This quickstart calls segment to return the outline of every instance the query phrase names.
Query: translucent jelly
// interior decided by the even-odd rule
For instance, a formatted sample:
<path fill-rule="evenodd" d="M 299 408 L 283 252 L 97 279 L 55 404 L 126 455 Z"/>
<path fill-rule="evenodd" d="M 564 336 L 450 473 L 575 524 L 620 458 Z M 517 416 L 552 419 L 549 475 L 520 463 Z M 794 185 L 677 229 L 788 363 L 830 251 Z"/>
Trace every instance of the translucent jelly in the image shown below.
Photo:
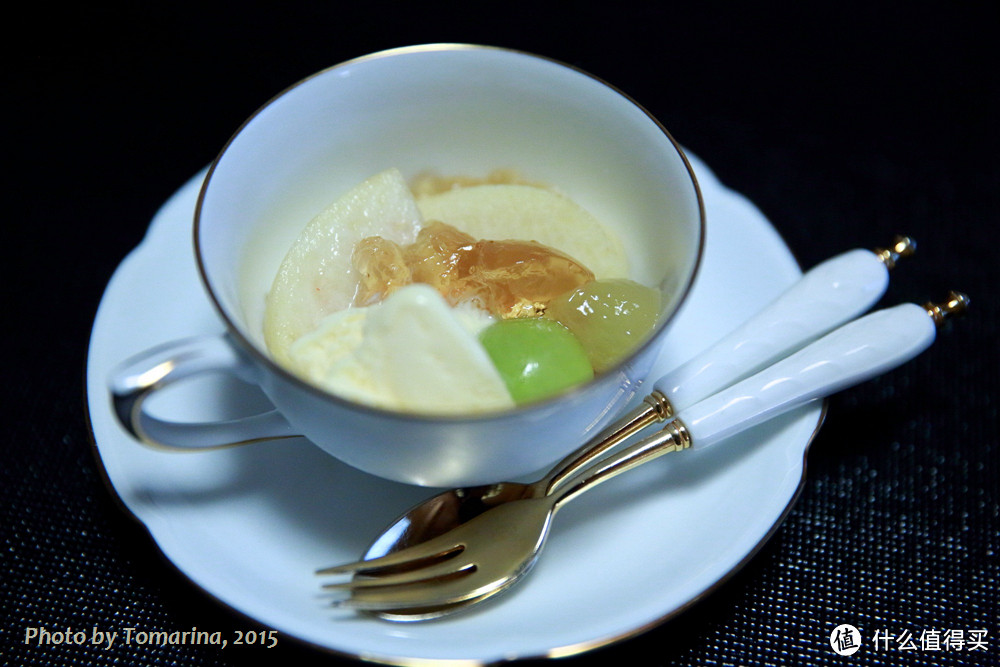
<path fill-rule="evenodd" d="M 372 236 L 361 239 L 353 251 L 352 262 L 359 275 L 359 281 L 354 299 L 354 305 L 365 306 L 380 302 L 398 289 L 413 282 L 411 268 L 407 265 L 400 246 L 379 236 Z"/>
<path fill-rule="evenodd" d="M 467 258 L 477 242 L 475 238 L 449 225 L 435 221 L 428 224 L 420 230 L 414 243 L 403 248 L 402 252 L 404 260 L 411 270 L 414 282 L 426 283 L 434 287 L 453 305 L 460 300 L 461 294 L 456 291 L 457 284 L 466 271 Z"/>
<path fill-rule="evenodd" d="M 355 249 L 352 261 L 359 273 L 361 284 L 355 299 L 355 305 L 370 305 L 405 284 L 416 282 L 432 285 L 452 305 L 473 301 L 500 319 L 533 317 L 541 314 L 550 300 L 594 280 L 594 275 L 590 270 L 564 253 L 534 241 L 504 240 L 477 240 L 445 223 L 431 222 L 421 229 L 415 242 L 403 247 L 376 237 L 365 238 Z"/>

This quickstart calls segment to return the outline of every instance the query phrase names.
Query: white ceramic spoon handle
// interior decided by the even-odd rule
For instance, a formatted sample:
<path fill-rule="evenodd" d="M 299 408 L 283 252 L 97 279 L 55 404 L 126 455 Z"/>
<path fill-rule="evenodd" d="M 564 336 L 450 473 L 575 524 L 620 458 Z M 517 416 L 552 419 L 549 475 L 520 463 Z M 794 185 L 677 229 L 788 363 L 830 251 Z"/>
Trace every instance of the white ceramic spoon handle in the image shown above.
<path fill-rule="evenodd" d="M 896 237 L 892 250 L 853 250 L 827 260 L 811 269 L 799 280 L 762 310 L 703 352 L 654 383 L 655 389 L 665 396 L 675 413 L 717 392 L 865 312 L 884 294 L 888 281 L 888 273 L 898 258 L 912 253 L 916 245 L 908 237 Z"/>
<path fill-rule="evenodd" d="M 680 413 L 661 430 L 592 465 L 558 491 L 557 503 L 561 504 L 600 483 L 669 452 L 689 448 L 705 448 L 810 401 L 872 378 L 913 358 L 933 342 L 937 326 L 947 315 L 964 312 L 968 298 L 954 291 L 946 305 L 924 305 L 905 304 L 873 313 L 845 325 L 787 358 Z"/>
<path fill-rule="evenodd" d="M 690 407 L 678 415 L 690 435 L 692 448 L 705 448 L 736 433 L 754 426 L 816 398 L 824 397 L 885 372 L 911 359 L 928 347 L 935 338 L 936 326 L 925 308 L 912 304 L 904 304 L 873 313 L 843 326 L 799 351 L 762 371 Z"/>

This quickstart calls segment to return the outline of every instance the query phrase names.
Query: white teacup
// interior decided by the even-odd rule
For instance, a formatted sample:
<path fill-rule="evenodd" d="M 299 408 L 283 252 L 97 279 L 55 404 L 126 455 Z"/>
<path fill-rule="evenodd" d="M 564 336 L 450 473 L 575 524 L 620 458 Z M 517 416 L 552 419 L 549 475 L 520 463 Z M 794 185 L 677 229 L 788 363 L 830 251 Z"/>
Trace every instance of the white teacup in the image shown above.
<path fill-rule="evenodd" d="M 200 195 L 194 222 L 197 260 L 206 289 L 228 329 L 226 335 L 175 342 L 124 363 L 110 381 L 119 419 L 141 442 L 170 448 L 203 449 L 301 435 L 344 462 L 378 476 L 424 486 L 464 486 L 520 478 L 552 465 L 605 426 L 642 387 L 675 313 L 690 290 L 704 243 L 704 209 L 695 177 L 679 146 L 656 120 L 622 93 L 580 70 L 542 57 L 500 48 L 447 44 L 410 47 L 376 53 L 331 67 L 293 85 L 262 107 L 237 131 L 212 164 Z M 556 186 L 620 236 L 630 260 L 633 280 L 662 289 L 666 315 L 652 337 L 618 367 L 573 390 L 538 403 L 488 415 L 440 417 L 393 412 L 357 404 L 318 389 L 273 362 L 263 342 L 264 299 L 283 256 L 306 223 L 338 195 L 388 167 L 397 167 L 408 177 L 430 169 L 450 175 L 483 175 L 494 169 L 512 167 L 529 178 Z M 228 423 L 173 423 L 154 418 L 142 406 L 146 396 L 179 379 L 222 370 L 258 385 L 277 409 Z"/>

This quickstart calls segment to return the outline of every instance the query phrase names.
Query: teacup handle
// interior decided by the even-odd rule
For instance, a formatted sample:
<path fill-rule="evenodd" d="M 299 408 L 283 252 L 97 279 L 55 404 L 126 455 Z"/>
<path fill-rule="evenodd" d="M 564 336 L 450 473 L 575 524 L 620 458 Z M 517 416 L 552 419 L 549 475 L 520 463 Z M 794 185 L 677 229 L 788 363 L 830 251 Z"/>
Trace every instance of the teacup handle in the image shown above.
<path fill-rule="evenodd" d="M 218 335 L 179 340 L 153 348 L 119 366 L 112 374 L 109 384 L 115 414 L 126 430 L 139 441 L 152 447 L 172 450 L 201 451 L 238 446 L 263 441 L 297 436 L 292 427 L 276 409 L 237 419 L 206 422 L 177 422 L 161 419 L 150 414 L 144 408 L 144 401 L 155 392 L 180 381 L 209 373 L 226 373 L 252 383 L 254 367 L 247 357 L 238 351 L 227 335 Z"/>

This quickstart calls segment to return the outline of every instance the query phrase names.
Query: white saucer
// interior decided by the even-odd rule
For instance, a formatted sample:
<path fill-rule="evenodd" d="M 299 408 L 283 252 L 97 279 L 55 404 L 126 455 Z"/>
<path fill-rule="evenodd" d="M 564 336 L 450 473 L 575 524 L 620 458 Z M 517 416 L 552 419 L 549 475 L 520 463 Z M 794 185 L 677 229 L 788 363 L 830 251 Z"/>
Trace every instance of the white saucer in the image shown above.
<path fill-rule="evenodd" d="M 302 439 L 206 453 L 178 454 L 148 450 L 129 438 L 114 420 L 106 390 L 107 373 L 120 361 L 157 343 L 223 329 L 202 289 L 192 257 L 191 219 L 203 172 L 182 187 L 157 214 L 144 241 L 116 270 L 98 310 L 90 344 L 87 375 L 88 407 L 96 448 L 112 486 L 124 505 L 144 524 L 164 555 L 197 585 L 223 603 L 280 633 L 337 653 L 392 664 L 449 659 L 477 662 L 573 654 L 626 638 L 671 617 L 733 573 L 752 556 L 780 522 L 801 486 L 805 450 L 822 420 L 822 405 L 816 402 L 709 451 L 676 453 L 608 482 L 562 509 L 540 562 L 524 582 L 509 593 L 470 612 L 426 623 L 397 624 L 329 608 L 314 569 L 358 558 L 372 537 L 400 512 L 432 491 L 381 480 L 345 466 Z M 704 164 L 691 158 L 704 193 L 709 229 L 703 269 L 660 358 L 658 372 L 668 371 L 728 331 L 796 279 L 801 271 L 780 237 L 753 204 L 722 186 Z M 159 397 L 154 408 L 175 418 L 211 418 L 256 408 L 263 399 L 254 388 L 223 379 L 199 382 Z"/>

